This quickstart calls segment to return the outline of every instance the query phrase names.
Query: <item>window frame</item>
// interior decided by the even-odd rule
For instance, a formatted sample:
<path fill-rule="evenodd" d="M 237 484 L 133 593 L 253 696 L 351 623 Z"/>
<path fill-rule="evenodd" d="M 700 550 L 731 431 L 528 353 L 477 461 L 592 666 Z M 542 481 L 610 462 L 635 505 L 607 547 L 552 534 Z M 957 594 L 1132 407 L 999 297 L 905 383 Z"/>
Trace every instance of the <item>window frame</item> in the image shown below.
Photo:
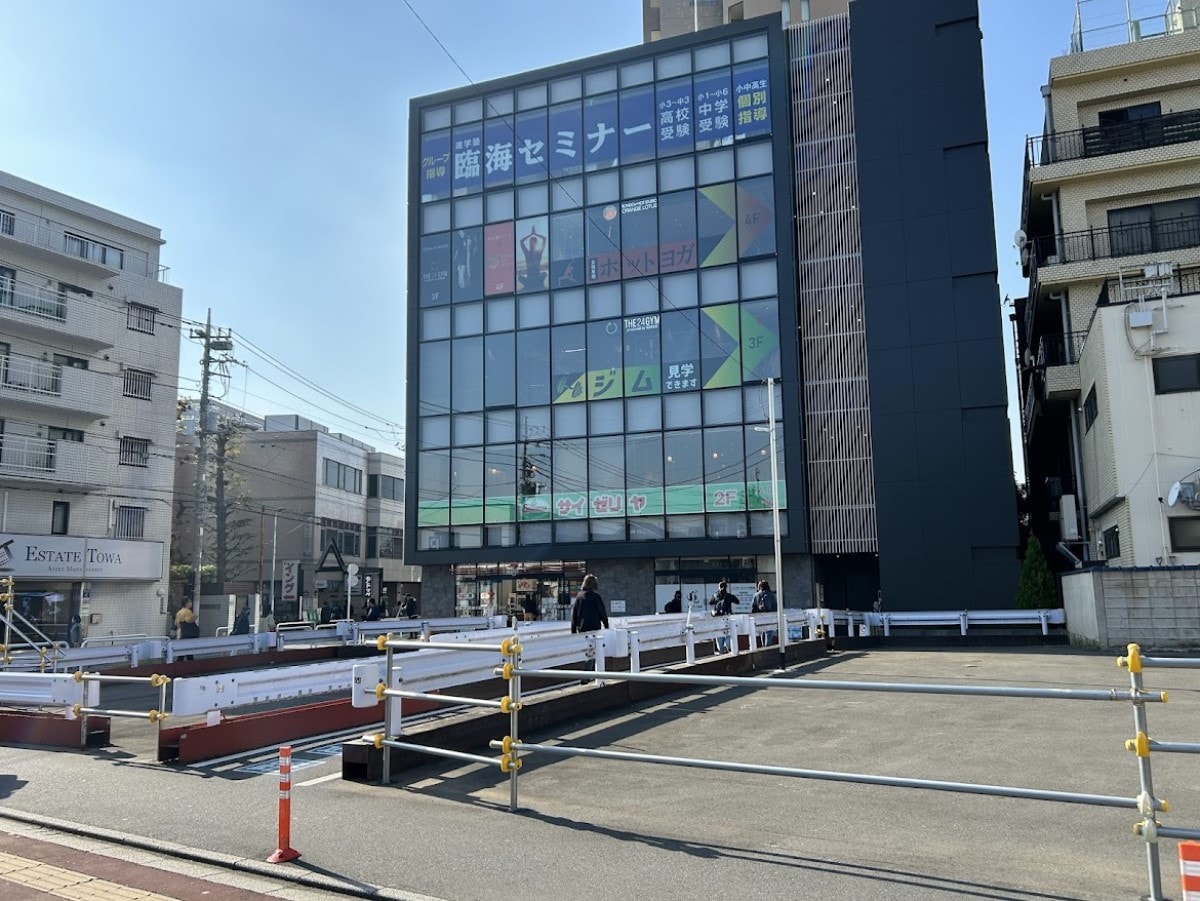
<path fill-rule="evenodd" d="M 329 457 L 324 457 L 322 469 L 322 483 L 326 486 L 361 496 L 363 492 L 363 470 Z"/>
<path fill-rule="evenodd" d="M 50 533 L 52 535 L 68 535 L 70 526 L 70 503 L 65 501 L 52 501 L 52 507 Z"/>
<path fill-rule="evenodd" d="M 1111 559 L 1120 558 L 1121 554 L 1120 535 L 1119 525 L 1114 525 L 1102 531 L 1102 537 L 1105 554 L 1105 559 Z"/>
<path fill-rule="evenodd" d="M 1179 553 L 1191 553 L 1200 552 L 1200 516 L 1176 516 L 1167 518 L 1172 552 Z M 1194 525 L 1197 529 L 1197 536 L 1194 544 L 1180 544 L 1176 534 L 1180 528 L 1179 524 L 1185 522 Z"/>
<path fill-rule="evenodd" d="M 127 320 L 126 324 L 127 330 L 153 335 L 156 331 L 156 319 L 159 312 L 158 308 L 150 305 L 133 302 L 127 302 Z"/>
<path fill-rule="evenodd" d="M 1085 399 L 1082 409 L 1085 423 L 1085 434 L 1089 433 L 1098 416 L 1098 402 L 1096 388 L 1094 383 Z"/>
<path fill-rule="evenodd" d="M 129 540 L 143 540 L 145 535 L 145 521 L 148 508 L 134 505 L 121 505 L 116 508 L 113 529 L 114 538 Z"/>
<path fill-rule="evenodd" d="M 1152 358 L 1152 365 L 1155 389 L 1155 395 L 1162 395 L 1200 391 L 1200 354 L 1178 354 Z M 1168 363 L 1177 365 L 1189 359 L 1193 365 L 1193 377 L 1194 381 L 1190 384 L 1179 387 L 1162 387 L 1160 371 Z"/>
<path fill-rule="evenodd" d="M 148 468 L 151 454 L 150 448 L 152 443 L 150 439 L 130 436 L 121 436 L 119 440 L 119 465 Z"/>

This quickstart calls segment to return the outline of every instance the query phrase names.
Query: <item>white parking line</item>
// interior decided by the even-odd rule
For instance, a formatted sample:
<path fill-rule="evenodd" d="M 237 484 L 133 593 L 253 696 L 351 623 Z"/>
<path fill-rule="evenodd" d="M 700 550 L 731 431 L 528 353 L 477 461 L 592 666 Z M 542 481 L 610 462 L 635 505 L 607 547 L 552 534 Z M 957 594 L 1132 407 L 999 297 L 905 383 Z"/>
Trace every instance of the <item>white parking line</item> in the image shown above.
<path fill-rule="evenodd" d="M 296 787 L 301 787 L 314 785 L 342 778 L 342 774 L 340 771 L 331 774 L 302 782 L 296 783 Z"/>

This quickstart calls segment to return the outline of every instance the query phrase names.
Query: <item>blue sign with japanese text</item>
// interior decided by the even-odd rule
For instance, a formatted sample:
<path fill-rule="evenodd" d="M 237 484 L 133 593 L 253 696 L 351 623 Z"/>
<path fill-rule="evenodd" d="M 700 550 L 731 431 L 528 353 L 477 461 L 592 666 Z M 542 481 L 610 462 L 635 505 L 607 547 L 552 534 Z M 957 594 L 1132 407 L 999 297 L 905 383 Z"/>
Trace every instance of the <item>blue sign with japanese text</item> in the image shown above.
<path fill-rule="evenodd" d="M 452 160 L 452 186 L 454 193 L 470 193 L 480 191 L 482 186 L 482 127 L 478 124 L 454 129 L 453 137 Z"/>
<path fill-rule="evenodd" d="M 658 151 L 661 156 L 692 151 L 694 136 L 693 129 L 692 82 L 690 78 L 684 78 L 680 80 L 658 85 L 656 92 L 656 127 Z"/>
<path fill-rule="evenodd" d="M 581 109 L 579 103 L 572 103 L 552 108 L 549 113 L 549 131 L 550 173 L 554 176 L 573 174 L 582 171 L 583 163 L 583 123 Z"/>
<path fill-rule="evenodd" d="M 623 91 L 620 97 L 620 159 L 623 164 L 648 160 L 654 158 L 654 101 L 653 90 L 650 86 Z"/>
<path fill-rule="evenodd" d="M 734 138 L 738 140 L 771 133 L 771 129 L 768 63 L 764 60 L 735 68 L 733 75 L 734 103 L 735 112 L 734 123 Z"/>
<path fill-rule="evenodd" d="M 526 182 L 538 179 L 545 179 L 547 172 L 547 124 L 546 113 L 543 109 L 519 114 L 516 119 L 515 170 L 517 182 Z"/>
<path fill-rule="evenodd" d="M 423 135 L 421 141 L 420 192 L 422 200 L 436 200 L 450 196 L 451 172 L 450 156 L 451 138 L 449 131 L 440 133 Z"/>
<path fill-rule="evenodd" d="M 713 72 L 696 75 L 694 79 L 694 138 L 698 147 L 703 148 L 723 145 L 732 142 L 733 105 L 729 71 L 724 69 Z"/>
<path fill-rule="evenodd" d="M 484 187 L 492 187 L 512 184 L 514 175 L 513 127 L 510 119 L 488 120 L 484 128 Z"/>
<path fill-rule="evenodd" d="M 584 113 L 585 149 L 585 167 L 590 170 L 610 167 L 616 165 L 618 157 L 618 124 L 617 99 L 615 95 L 608 95 L 603 97 L 588 99 L 585 103 Z"/>

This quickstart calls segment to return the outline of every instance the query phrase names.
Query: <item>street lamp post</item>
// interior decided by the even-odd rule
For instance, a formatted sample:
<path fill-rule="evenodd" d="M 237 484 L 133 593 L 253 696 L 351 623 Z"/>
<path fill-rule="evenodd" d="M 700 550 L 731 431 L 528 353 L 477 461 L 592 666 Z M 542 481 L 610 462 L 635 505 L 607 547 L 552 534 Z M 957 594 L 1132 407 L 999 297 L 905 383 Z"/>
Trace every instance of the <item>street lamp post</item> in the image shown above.
<path fill-rule="evenodd" d="M 777 444 L 774 391 L 775 379 L 770 377 L 765 380 L 768 394 L 768 408 L 769 424 L 768 428 L 756 427 L 756 431 L 767 431 L 769 438 L 773 531 L 776 587 L 778 642 L 781 669 L 785 667 L 787 637 L 784 604 L 779 501 L 779 488 L 777 458 Z"/>

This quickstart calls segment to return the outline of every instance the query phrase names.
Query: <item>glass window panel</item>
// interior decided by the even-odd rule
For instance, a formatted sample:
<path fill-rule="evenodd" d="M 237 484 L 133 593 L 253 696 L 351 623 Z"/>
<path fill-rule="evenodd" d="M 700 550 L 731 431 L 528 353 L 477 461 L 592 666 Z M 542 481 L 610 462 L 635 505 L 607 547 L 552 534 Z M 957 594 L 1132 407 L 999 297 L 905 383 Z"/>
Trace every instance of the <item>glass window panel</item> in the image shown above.
<path fill-rule="evenodd" d="M 701 432 L 697 429 L 665 432 L 664 437 L 664 465 L 665 509 L 668 514 L 702 513 L 704 509 L 703 466 L 703 454 Z"/>
<path fill-rule="evenodd" d="M 692 78 L 686 77 L 665 83 L 661 82 L 656 86 L 656 100 L 655 111 L 657 146 L 659 157 L 693 152 L 694 128 Z"/>
<path fill-rule="evenodd" d="M 701 422 L 701 411 L 700 394 L 692 392 L 672 394 L 664 396 L 664 428 L 682 428 L 699 426 Z"/>
<path fill-rule="evenodd" d="M 625 314 L 637 314 L 657 311 L 659 307 L 658 280 L 654 278 L 647 278 L 628 282 L 624 285 L 625 297 Z"/>
<path fill-rule="evenodd" d="M 521 111 L 532 109 L 536 107 L 546 105 L 546 88 L 545 84 L 536 84 L 519 89 L 517 93 L 517 109 Z"/>
<path fill-rule="evenodd" d="M 664 273 L 694 269 L 697 265 L 697 242 L 695 192 L 689 191 L 659 196 L 659 270 Z"/>
<path fill-rule="evenodd" d="M 451 329 L 450 310 L 444 307 L 425 310 L 421 311 L 421 319 L 422 323 L 421 336 L 423 340 L 449 338 Z"/>
<path fill-rule="evenodd" d="M 586 389 L 588 401 L 623 397 L 624 391 L 624 374 L 622 366 L 622 332 L 620 319 L 590 322 L 587 327 L 587 368 Z"/>
<path fill-rule="evenodd" d="M 736 266 L 728 266 L 714 269 L 704 270 L 701 274 L 701 298 L 704 305 L 738 300 L 738 270 Z"/>
<path fill-rule="evenodd" d="M 701 515 L 675 515 L 667 517 L 667 523 L 668 537 L 673 539 L 680 538 L 701 538 L 706 537 L 705 517 Z"/>
<path fill-rule="evenodd" d="M 555 407 L 553 413 L 555 438 L 567 438 L 581 436 L 587 434 L 586 419 L 586 405 L 563 404 Z"/>
<path fill-rule="evenodd" d="M 768 403 L 765 383 L 760 385 L 748 386 L 743 389 L 744 394 L 743 405 L 743 421 L 748 423 L 753 422 L 765 422 L 768 418 Z M 777 382 L 775 387 L 776 405 L 776 416 L 778 421 L 782 413 L 780 386 Z"/>
<path fill-rule="evenodd" d="M 587 176 L 587 200 L 589 204 L 603 203 L 617 200 L 619 196 L 619 179 L 617 171 L 606 171 Z"/>
<path fill-rule="evenodd" d="M 542 215 L 548 211 L 547 186 L 543 184 L 537 184 L 518 188 L 517 193 L 518 216 L 525 217 Z"/>
<path fill-rule="evenodd" d="M 750 510 L 771 510 L 773 503 L 771 480 L 771 469 L 769 445 L 769 433 L 765 431 L 757 431 L 752 425 L 744 428 L 746 453 L 745 458 L 747 485 L 747 505 Z M 781 507 L 786 506 L 786 477 L 784 459 L 784 444 L 782 440 L 782 427 L 777 432 L 776 452 L 777 456 L 777 471 L 780 482 L 784 489 L 781 493 L 780 502 Z"/>
<path fill-rule="evenodd" d="M 620 72 L 620 84 L 622 88 L 648 83 L 654 79 L 653 60 L 646 59 L 622 66 Z"/>
<path fill-rule="evenodd" d="M 767 60 L 734 66 L 732 79 L 734 98 L 734 139 L 738 141 L 757 136 L 771 134 L 771 123 L 769 73 Z"/>
<path fill-rule="evenodd" d="M 697 226 L 699 266 L 704 267 L 721 265 L 737 262 L 737 225 L 735 187 L 733 183 L 724 183 L 700 188 L 697 192 Z"/>
<path fill-rule="evenodd" d="M 707 425 L 714 425 L 738 423 L 742 423 L 741 389 L 734 388 L 702 392 L 704 420 Z"/>
<path fill-rule="evenodd" d="M 549 238 L 549 220 L 546 215 L 518 221 L 515 227 L 516 244 L 515 248 L 517 291 L 521 293 L 546 290 L 548 281 L 550 257 Z"/>
<path fill-rule="evenodd" d="M 457 447 L 478 445 L 483 443 L 483 419 L 480 413 L 464 413 L 453 415 L 453 444 Z"/>
<path fill-rule="evenodd" d="M 776 253 L 773 178 L 769 176 L 737 182 L 738 230 L 738 241 L 739 257 L 743 258 Z"/>
<path fill-rule="evenodd" d="M 665 521 L 663 517 L 633 516 L 628 519 L 629 535 L 629 541 L 653 541 L 662 540 L 666 537 L 665 530 Z"/>
<path fill-rule="evenodd" d="M 589 443 L 589 492 L 619 492 L 619 504 L 610 503 L 598 509 L 592 504 L 592 516 L 615 512 L 623 507 L 623 495 L 626 483 L 625 462 L 625 439 L 623 435 L 594 437 Z"/>
<path fill-rule="evenodd" d="M 456 103 L 454 110 L 454 119 L 456 124 L 461 123 L 474 122 L 482 118 L 482 98 L 473 98 Z"/>
<path fill-rule="evenodd" d="M 504 524 L 500 525 L 485 525 L 485 542 L 490 547 L 511 547 L 516 545 L 517 530 L 515 524 Z"/>
<path fill-rule="evenodd" d="M 585 92 L 589 95 L 615 90 L 617 86 L 617 74 L 615 69 L 608 69 L 589 73 L 585 77 Z"/>
<path fill-rule="evenodd" d="M 543 108 L 532 111 L 520 113 L 515 117 L 514 161 L 516 182 L 522 184 L 546 179 L 548 170 L 547 137 L 547 112 Z"/>
<path fill-rule="evenodd" d="M 694 53 L 694 64 L 697 71 L 726 65 L 730 63 L 729 45 L 723 42 L 716 44 L 712 44 L 697 48 Z"/>
<path fill-rule="evenodd" d="M 479 334 L 483 332 L 483 313 L 482 304 L 475 303 L 456 307 L 454 311 L 454 330 L 455 336 L 462 336 Z"/>
<path fill-rule="evenodd" d="M 483 184 L 486 189 L 510 185 L 513 183 L 515 167 L 514 148 L 514 127 L 512 118 L 488 119 L 484 124 L 483 137 Z"/>
<path fill-rule="evenodd" d="M 482 529 L 478 526 L 455 526 L 450 529 L 452 546 L 456 548 L 477 548 L 482 547 Z"/>
<path fill-rule="evenodd" d="M 749 514 L 750 520 L 750 530 L 752 535 L 761 536 L 774 536 L 773 512 L 752 512 Z M 780 536 L 788 536 L 788 522 L 786 510 L 781 510 L 779 515 L 780 525 Z"/>
<path fill-rule="evenodd" d="M 693 158 L 689 157 L 659 161 L 659 189 L 664 192 L 693 187 L 695 182 L 695 166 Z"/>
<path fill-rule="evenodd" d="M 515 306 L 513 298 L 500 298 L 492 300 L 487 303 L 487 332 L 493 332 L 509 331 L 515 329 Z"/>
<path fill-rule="evenodd" d="M 620 316 L 621 312 L 621 286 L 617 284 L 594 285 L 588 289 L 588 319 L 608 319 Z"/>
<path fill-rule="evenodd" d="M 586 317 L 584 291 L 580 289 L 568 291 L 557 291 L 552 296 L 553 324 L 558 324 L 583 321 Z"/>
<path fill-rule="evenodd" d="M 626 402 L 626 416 L 627 430 L 631 432 L 660 430 L 662 426 L 662 417 L 660 396 L 652 396 L 629 398 Z"/>
<path fill-rule="evenodd" d="M 518 298 L 518 310 L 519 328 L 529 328 L 549 325 L 550 321 L 549 298 L 546 294 Z"/>
<path fill-rule="evenodd" d="M 447 106 L 435 108 L 423 111 L 423 130 L 427 131 L 437 129 L 446 128 L 451 125 L 451 108 Z"/>
<path fill-rule="evenodd" d="M 655 166 L 651 164 L 640 166 L 630 167 L 622 169 L 622 197 L 636 197 L 655 193 L 656 189 Z"/>
<path fill-rule="evenodd" d="M 452 171 L 451 132 L 447 131 L 421 135 L 420 154 L 421 164 L 419 177 L 420 181 L 419 191 L 422 202 L 444 199 L 450 196 Z"/>
<path fill-rule="evenodd" d="M 483 296 L 484 274 L 483 229 L 479 227 L 473 228 L 461 228 L 454 231 L 452 237 L 452 296 L 454 301 L 477 300 Z"/>
<path fill-rule="evenodd" d="M 515 219 L 514 195 L 512 191 L 499 191 L 486 194 L 486 206 L 487 222 L 494 222 Z"/>
<path fill-rule="evenodd" d="M 610 434 L 624 432 L 624 403 L 620 400 L 610 400 L 590 403 L 588 407 L 589 421 L 589 434 Z M 594 448 L 589 452 L 595 454 Z"/>
<path fill-rule="evenodd" d="M 551 82 L 550 87 L 550 102 L 555 103 L 577 99 L 582 95 L 581 79 L 576 76 Z"/>
<path fill-rule="evenodd" d="M 701 341 L 700 346 L 703 387 L 708 389 L 741 385 L 739 304 L 726 305 L 702 308 L 700 318 Z"/>
<path fill-rule="evenodd" d="M 482 190 L 483 156 L 483 131 L 481 123 L 454 128 L 452 135 L 451 176 L 452 193 L 456 196 L 471 193 L 477 193 Z"/>
<path fill-rule="evenodd" d="M 456 227 L 461 228 L 483 224 L 483 196 L 472 196 L 454 200 L 454 219 Z"/>
<path fill-rule="evenodd" d="M 556 326 L 552 331 L 552 343 L 551 370 L 552 378 L 551 403 L 566 403 L 586 400 L 587 355 L 586 350 L 586 327 L 582 324 Z"/>
<path fill-rule="evenodd" d="M 622 517 L 608 516 L 604 518 L 594 518 L 589 521 L 589 528 L 592 541 L 626 541 L 626 520 Z M 593 498 L 593 507 L 596 502 Z"/>
<path fill-rule="evenodd" d="M 737 168 L 739 178 L 756 175 L 771 173 L 773 165 L 772 146 L 770 142 L 758 142 L 740 146 L 737 149 Z"/>
<path fill-rule="evenodd" d="M 583 181 L 580 177 L 554 180 L 550 185 L 551 195 L 551 208 L 554 211 L 580 209 L 583 204 Z"/>
<path fill-rule="evenodd" d="M 741 354 L 744 381 L 780 377 L 780 333 L 777 301 L 773 299 L 742 303 L 741 308 Z"/>
<path fill-rule="evenodd" d="M 661 393 L 661 360 L 660 349 L 661 317 L 657 312 L 641 315 L 627 316 L 623 321 L 624 347 L 624 394 L 630 396 Z"/>
<path fill-rule="evenodd" d="M 422 343 L 419 348 L 420 382 L 421 386 L 420 409 L 421 415 L 434 415 L 448 413 L 450 408 L 451 354 L 451 343 L 447 341 Z"/>
<path fill-rule="evenodd" d="M 777 293 L 777 263 L 771 260 L 741 265 L 741 298 L 747 298 L 771 296 Z"/>
<path fill-rule="evenodd" d="M 450 416 L 438 416 L 436 417 L 422 417 L 420 421 L 420 439 L 422 449 L 427 448 L 448 447 L 450 443 Z"/>
<path fill-rule="evenodd" d="M 583 543 L 588 541 L 589 530 L 588 521 L 584 520 L 563 520 L 555 523 L 555 542 L 560 543 Z M 586 514 L 586 504 L 584 502 L 584 511 Z M 582 499 L 586 502 L 586 495 Z"/>
<path fill-rule="evenodd" d="M 695 311 L 665 311 L 661 318 L 662 342 L 662 375 L 664 392 L 696 390 L 700 388 L 700 337 L 697 321 L 698 317 Z"/>
<path fill-rule="evenodd" d="M 550 173 L 552 177 L 576 174 L 583 170 L 584 137 L 583 130 L 582 108 L 580 103 L 574 102 L 552 107 L 549 112 L 548 125 L 548 133 L 550 160 Z"/>
<path fill-rule="evenodd" d="M 424 307 L 450 303 L 451 237 L 449 232 L 421 237 L 420 245 L 420 260 L 419 295 L 420 305 Z"/>
<path fill-rule="evenodd" d="M 494 410 L 486 413 L 486 441 L 489 445 L 516 441 L 517 436 L 516 427 L 516 410 Z"/>
<path fill-rule="evenodd" d="M 484 448 L 484 523 L 513 522 L 517 519 L 517 480 L 518 470 L 517 449 L 512 443 Z"/>
<path fill-rule="evenodd" d="M 450 481 L 451 477 L 450 454 L 445 450 L 438 451 L 423 451 L 418 456 L 418 524 L 422 526 L 439 526 L 449 524 Z"/>
<path fill-rule="evenodd" d="M 551 543 L 553 523 L 547 522 L 522 522 L 518 535 L 518 544 L 522 546 L 533 546 Z"/>
<path fill-rule="evenodd" d="M 500 115 L 509 114 L 514 111 L 513 96 L 511 92 L 505 92 L 492 94 L 487 97 L 485 108 L 486 115 Z"/>
<path fill-rule="evenodd" d="M 584 117 L 585 147 L 584 159 L 586 172 L 615 166 L 618 161 L 618 101 L 616 93 L 597 97 L 590 97 L 584 101 Z"/>
<path fill-rule="evenodd" d="M 620 159 L 622 164 L 629 164 L 653 159 L 655 154 L 654 102 L 654 87 L 648 86 L 622 91 L 620 95 Z"/>
<path fill-rule="evenodd" d="M 484 254 L 484 295 L 489 296 L 514 293 L 516 287 L 515 272 L 515 224 L 510 221 L 486 225 L 483 230 Z"/>
<path fill-rule="evenodd" d="M 486 336 L 484 349 L 485 353 L 484 366 L 486 372 L 485 387 L 485 405 L 489 407 L 513 406 L 516 402 L 515 387 L 516 360 L 515 353 L 515 335 L 510 332 Z"/>
<path fill-rule="evenodd" d="M 661 435 L 632 435 L 625 439 L 626 494 L 626 510 L 628 515 L 634 519 L 652 515 L 661 515 L 664 508 L 664 473 L 663 440 Z"/>
<path fill-rule="evenodd" d="M 450 230 L 450 204 L 447 202 L 426 204 L 422 209 L 422 233 L 429 233 Z"/>
<path fill-rule="evenodd" d="M 664 276 L 660 280 L 661 289 L 660 298 L 664 310 L 684 308 L 697 305 L 698 301 L 697 281 L 694 273 L 684 273 Z"/>
<path fill-rule="evenodd" d="M 519 439 L 523 442 L 548 441 L 551 435 L 550 426 L 550 416 L 551 408 L 547 406 L 522 409 L 519 414 L 518 427 Z M 549 473 L 549 460 L 548 455 L 545 459 L 545 472 Z M 534 445 L 530 444 L 530 455 L 534 457 Z"/>
<path fill-rule="evenodd" d="M 567 511 L 571 518 L 586 518 L 587 464 L 587 439 L 577 438 L 568 440 L 555 441 L 551 452 L 553 467 L 553 492 L 555 499 L 555 518 L 569 518 L 562 515 L 558 502 L 563 494 L 579 494 L 583 496 L 584 502 L 577 515 L 575 510 Z"/>
<path fill-rule="evenodd" d="M 734 102 L 730 71 L 727 67 L 695 75 L 693 82 L 696 149 L 700 150 L 732 144 L 733 140 Z"/>
<path fill-rule="evenodd" d="M 482 337 L 454 339 L 452 352 L 454 372 L 453 392 L 451 396 L 453 411 L 477 411 L 483 409 L 483 372 L 482 361 L 483 341 Z M 427 384 L 422 380 L 422 395 Z"/>
<path fill-rule="evenodd" d="M 714 538 L 745 538 L 747 533 L 746 513 L 710 513 L 707 517 L 707 537 Z M 736 495 L 736 488 L 720 488 L 710 491 L 706 489 L 711 501 L 724 501 Z"/>
<path fill-rule="evenodd" d="M 550 216 L 550 285 L 556 290 L 584 284 L 585 246 L 584 215 L 582 210 L 559 213 Z"/>
<path fill-rule="evenodd" d="M 755 59 L 767 56 L 768 51 L 767 36 L 764 32 L 733 41 L 733 62 L 740 62 Z"/>
<path fill-rule="evenodd" d="M 724 149 L 716 151 L 697 155 L 698 182 L 703 185 L 732 180 L 734 173 L 734 157 L 731 149 Z"/>
<path fill-rule="evenodd" d="M 519 405 L 525 406 L 546 404 L 550 402 L 550 359 L 549 332 L 546 328 L 518 332 L 516 349 L 517 391 L 517 401 Z"/>
<path fill-rule="evenodd" d="M 656 61 L 657 78 L 662 80 L 691 72 L 691 55 L 689 50 L 672 55 L 658 57 Z"/>
<path fill-rule="evenodd" d="M 619 209 L 615 203 L 587 209 L 586 274 L 588 283 L 615 281 L 621 277 L 621 245 Z"/>
<path fill-rule="evenodd" d="M 658 201 L 655 196 L 636 200 L 624 201 L 621 205 L 621 230 L 623 247 L 622 262 L 622 273 L 624 278 L 631 279 L 655 275 L 658 269 Z"/>

